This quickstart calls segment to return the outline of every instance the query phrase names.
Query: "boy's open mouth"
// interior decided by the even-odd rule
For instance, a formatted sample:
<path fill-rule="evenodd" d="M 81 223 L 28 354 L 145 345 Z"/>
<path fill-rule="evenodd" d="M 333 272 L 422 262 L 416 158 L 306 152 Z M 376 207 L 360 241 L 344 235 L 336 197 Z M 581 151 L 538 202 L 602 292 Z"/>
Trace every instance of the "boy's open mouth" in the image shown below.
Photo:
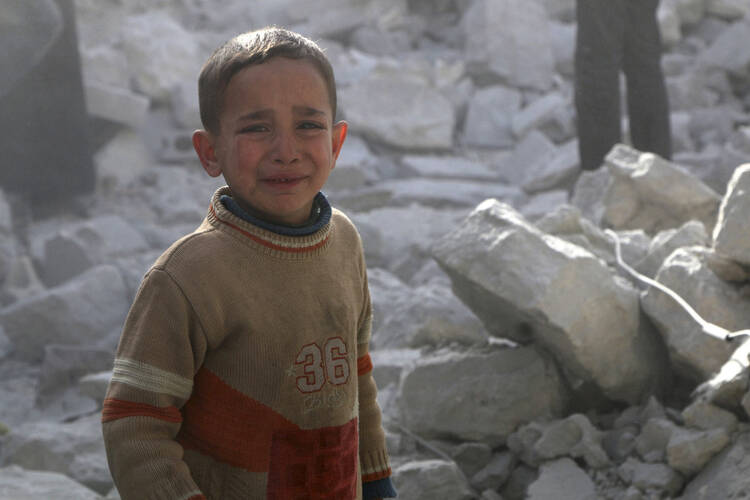
<path fill-rule="evenodd" d="M 296 184 L 303 180 L 305 176 L 275 176 L 262 179 L 265 183 L 273 185 L 280 186 L 291 186 Z"/>

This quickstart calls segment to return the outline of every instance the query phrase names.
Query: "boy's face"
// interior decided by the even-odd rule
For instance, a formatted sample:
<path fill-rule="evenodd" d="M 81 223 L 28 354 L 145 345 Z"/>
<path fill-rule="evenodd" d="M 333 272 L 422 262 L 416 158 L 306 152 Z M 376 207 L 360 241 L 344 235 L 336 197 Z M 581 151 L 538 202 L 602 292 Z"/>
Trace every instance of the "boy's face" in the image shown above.
<path fill-rule="evenodd" d="M 223 175 L 232 192 L 234 199 L 244 208 L 270 221 L 286 225 L 302 225 L 310 216 L 313 199 L 325 183 L 334 165 L 346 135 L 347 125 L 344 121 L 333 125 L 332 111 L 324 79 L 312 63 L 303 59 L 275 57 L 263 63 L 244 68 L 232 77 L 225 92 L 219 134 L 215 135 L 205 131 L 197 131 L 193 137 L 193 143 L 205 170 L 212 176 Z"/>

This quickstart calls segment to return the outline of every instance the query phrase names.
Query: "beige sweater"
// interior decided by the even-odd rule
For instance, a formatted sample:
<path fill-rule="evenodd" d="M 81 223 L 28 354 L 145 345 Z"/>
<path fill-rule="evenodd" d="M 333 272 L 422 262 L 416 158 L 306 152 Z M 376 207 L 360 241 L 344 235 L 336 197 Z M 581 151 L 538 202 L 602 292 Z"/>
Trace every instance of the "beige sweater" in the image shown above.
<path fill-rule="evenodd" d="M 368 349 L 371 320 L 371 308 L 361 241 L 348 217 L 334 209 L 329 223 L 309 236 L 283 236 L 252 225 L 229 212 L 219 200 L 226 187 L 214 194 L 206 219 L 195 232 L 177 241 L 157 261 L 144 278 L 125 323 L 103 409 L 103 431 L 111 473 L 123 500 L 252 499 L 361 499 L 361 482 L 388 478 L 390 471 Z"/>

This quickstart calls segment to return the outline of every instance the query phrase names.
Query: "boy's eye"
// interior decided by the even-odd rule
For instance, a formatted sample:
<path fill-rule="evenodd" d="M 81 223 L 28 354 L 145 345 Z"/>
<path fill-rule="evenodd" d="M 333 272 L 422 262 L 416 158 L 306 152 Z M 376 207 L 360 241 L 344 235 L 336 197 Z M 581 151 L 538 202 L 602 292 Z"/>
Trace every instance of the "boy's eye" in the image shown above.
<path fill-rule="evenodd" d="M 323 129 L 324 127 L 322 124 L 314 122 L 304 122 L 300 123 L 299 128 L 307 130 L 316 129 Z"/>
<path fill-rule="evenodd" d="M 255 125 L 250 125 L 243 128 L 238 132 L 242 133 L 251 133 L 266 132 L 270 129 L 266 126 L 261 124 L 253 124 Z"/>

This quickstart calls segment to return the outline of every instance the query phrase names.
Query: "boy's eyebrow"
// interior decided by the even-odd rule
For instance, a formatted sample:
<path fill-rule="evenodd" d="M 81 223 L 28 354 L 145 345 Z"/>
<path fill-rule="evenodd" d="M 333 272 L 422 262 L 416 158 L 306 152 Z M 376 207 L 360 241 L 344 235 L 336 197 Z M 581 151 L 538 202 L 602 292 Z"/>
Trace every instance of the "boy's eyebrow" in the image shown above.
<path fill-rule="evenodd" d="M 299 114 L 305 116 L 316 116 L 320 115 L 324 116 L 327 114 L 323 111 L 315 108 L 304 106 L 297 106 L 293 107 L 294 114 Z"/>
<path fill-rule="evenodd" d="M 260 109 L 262 110 L 253 111 L 240 116 L 236 119 L 239 121 L 251 120 L 256 119 L 267 118 L 273 114 L 273 111 L 270 109 Z"/>
<path fill-rule="evenodd" d="M 260 119 L 267 119 L 275 113 L 272 109 L 267 108 L 250 112 L 240 116 L 237 120 L 242 121 Z M 294 114 L 301 115 L 306 117 L 317 116 L 326 116 L 325 112 L 316 108 L 305 106 L 294 106 L 292 109 Z"/>

